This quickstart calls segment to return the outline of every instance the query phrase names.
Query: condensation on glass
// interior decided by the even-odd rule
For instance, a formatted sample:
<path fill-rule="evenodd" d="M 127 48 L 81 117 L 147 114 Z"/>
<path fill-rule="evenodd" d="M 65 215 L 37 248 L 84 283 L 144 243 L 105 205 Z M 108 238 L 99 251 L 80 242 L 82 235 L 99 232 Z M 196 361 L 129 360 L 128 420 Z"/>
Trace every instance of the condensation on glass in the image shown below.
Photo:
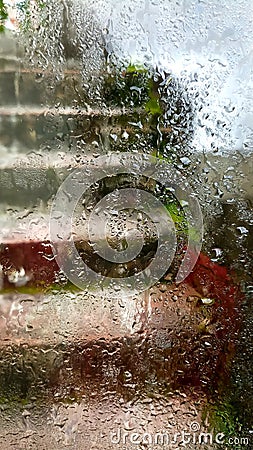
<path fill-rule="evenodd" d="M 252 436 L 251 307 L 252 285 L 252 172 L 253 3 L 249 0 L 212 1 L 141 0 L 137 1 L 87 0 L 12 0 L 0 3 L 0 230 L 1 237 L 0 254 L 0 448 L 90 449 L 179 448 L 244 448 Z M 161 201 L 174 224 L 177 240 L 175 259 L 161 280 L 150 289 L 130 297 L 120 288 L 98 292 L 98 285 L 83 291 L 72 284 L 57 264 L 50 239 L 50 212 L 56 193 L 69 174 L 88 165 L 87 178 L 96 158 L 114 152 L 150 155 L 168 164 L 172 173 L 180 173 L 191 188 L 201 207 L 204 225 L 202 250 L 195 268 L 181 285 L 174 282 L 190 236 L 194 241 L 197 231 L 188 227 L 183 204 L 176 199 L 174 191 L 146 176 L 124 174 L 105 176 L 86 190 L 77 202 L 73 222 L 75 247 L 85 262 L 103 277 L 119 279 L 137 275 L 151 263 L 159 245 L 156 224 L 144 213 L 129 207 L 108 215 L 106 238 L 113 251 L 122 252 L 141 235 L 144 247 L 135 259 L 121 264 L 105 260 L 96 253 L 96 246 L 90 239 L 88 225 L 90 214 L 105 196 L 118 194 L 121 189 L 142 189 Z M 132 241 L 126 240 L 130 229 Z"/>

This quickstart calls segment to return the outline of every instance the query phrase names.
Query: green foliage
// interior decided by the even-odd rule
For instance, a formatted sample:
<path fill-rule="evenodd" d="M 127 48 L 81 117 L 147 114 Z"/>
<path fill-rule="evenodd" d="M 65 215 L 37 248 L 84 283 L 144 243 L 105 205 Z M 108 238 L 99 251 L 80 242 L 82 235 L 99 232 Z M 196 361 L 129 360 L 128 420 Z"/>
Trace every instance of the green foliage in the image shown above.
<path fill-rule="evenodd" d="M 126 69 L 126 73 L 128 74 L 133 73 L 131 74 L 144 73 L 148 73 L 148 70 L 144 68 L 141 64 L 134 64 L 130 63 L 127 67 Z"/>
<path fill-rule="evenodd" d="M 148 81 L 148 100 L 145 106 L 145 109 L 153 116 L 158 116 L 162 114 L 162 110 L 159 99 L 160 99 L 156 84 L 154 82 L 153 76 L 151 76 Z"/>
<path fill-rule="evenodd" d="M 120 71 L 118 68 L 113 65 L 109 65 L 109 73 L 105 82 L 105 98 L 108 103 L 113 106 L 128 107 L 139 107 L 144 105 L 148 100 L 148 90 L 149 92 L 148 83 L 149 78 L 148 71 L 144 67 L 136 65 L 130 64 L 126 68 Z"/>
<path fill-rule="evenodd" d="M 181 223 L 181 225 L 185 223 L 185 219 L 184 214 L 182 210 L 176 202 L 171 202 L 167 204 L 166 203 L 166 208 L 168 211 L 175 224 L 180 225 Z"/>
<path fill-rule="evenodd" d="M 8 18 L 8 15 L 6 6 L 3 0 L 0 0 L 0 33 L 5 31 L 5 22 Z"/>
<path fill-rule="evenodd" d="M 185 237 L 189 236 L 190 232 L 183 208 L 180 205 L 177 201 L 173 199 L 173 200 L 169 201 L 165 206 L 175 225 L 175 227 L 178 233 Z"/>
<path fill-rule="evenodd" d="M 219 433 L 224 433 L 225 439 L 239 437 L 242 427 L 238 420 L 234 406 L 227 400 L 222 401 L 213 406 L 211 405 L 207 405 L 203 413 L 203 421 L 205 421 L 207 417 L 210 425 L 210 429 L 214 434 Z M 243 446 L 234 444 L 232 446 L 226 448 L 231 448 L 234 450 L 240 450 Z"/>
<path fill-rule="evenodd" d="M 166 109 L 166 103 L 162 98 L 164 92 L 170 86 L 171 91 L 178 89 L 177 84 L 169 74 L 166 74 L 166 80 L 157 72 L 140 64 L 132 63 L 119 68 L 117 64 L 112 64 L 110 60 L 108 63 L 108 75 L 105 84 L 105 98 L 110 106 L 114 106 L 135 108 L 140 107 L 136 111 L 137 118 L 141 108 L 142 114 L 146 112 L 145 118 L 137 119 L 141 120 L 143 127 L 146 139 L 151 141 L 151 147 L 154 156 L 167 160 L 167 162 L 173 164 L 172 157 L 164 158 L 163 146 L 167 143 L 171 132 L 170 128 L 163 121 L 163 113 Z M 170 194 L 162 193 L 158 190 L 156 193 L 165 206 L 175 225 L 176 229 L 183 238 L 189 238 L 197 243 L 199 239 L 199 232 L 189 225 L 185 216 L 185 211 L 182 205 Z M 165 129 L 159 132 L 161 123 Z"/>
<path fill-rule="evenodd" d="M 175 225 L 176 230 L 183 236 L 187 237 L 185 238 L 189 238 L 194 242 L 199 242 L 200 237 L 199 235 L 199 231 L 197 230 L 193 227 L 189 225 L 185 215 L 185 212 L 183 208 L 177 201 L 173 200 L 165 203 L 166 208 L 172 219 Z"/>
<path fill-rule="evenodd" d="M 130 63 L 127 67 L 120 71 L 115 65 L 109 65 L 109 73 L 105 85 L 105 99 L 112 105 L 134 107 L 144 107 L 147 112 L 153 117 L 162 114 L 162 110 L 160 105 L 159 96 L 156 84 L 155 84 L 152 71 L 147 69 L 143 65 Z"/>
<path fill-rule="evenodd" d="M 152 115 L 156 115 L 156 114 L 160 115 L 162 112 L 159 102 L 160 101 L 156 98 L 150 98 L 147 102 L 145 106 L 146 110 L 152 114 Z"/>

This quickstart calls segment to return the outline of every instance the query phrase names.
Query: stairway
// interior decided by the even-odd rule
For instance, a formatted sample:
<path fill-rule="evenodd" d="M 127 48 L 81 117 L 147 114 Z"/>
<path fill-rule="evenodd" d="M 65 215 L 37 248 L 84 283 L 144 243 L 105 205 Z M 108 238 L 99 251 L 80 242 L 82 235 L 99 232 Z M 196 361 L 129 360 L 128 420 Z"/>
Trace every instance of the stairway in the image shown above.
<path fill-rule="evenodd" d="M 230 339 L 232 344 L 238 325 L 236 306 L 243 296 L 228 274 L 204 257 L 189 279 L 180 285 L 174 283 L 174 265 L 158 285 L 143 293 L 129 298 L 122 292 L 101 294 L 96 291 L 81 291 L 70 284 L 56 264 L 49 239 L 49 218 L 52 201 L 59 187 L 70 172 L 87 161 L 112 151 L 153 151 L 154 130 L 150 130 L 145 110 L 123 109 L 92 102 L 86 92 L 83 79 L 80 60 L 66 59 L 60 74 L 29 66 L 20 45 L 11 33 L 0 35 L 0 227 L 1 239 L 0 253 L 1 271 L 0 318 L 1 397 L 0 442 L 3 448 L 41 448 L 46 449 L 117 448 L 109 434 L 121 427 L 149 429 L 151 434 L 171 427 L 180 430 L 195 421 L 200 422 L 211 389 L 216 388 L 219 371 L 223 371 L 233 352 L 232 348 L 222 357 L 226 342 Z M 94 256 L 86 235 L 80 229 L 76 241 L 86 245 L 91 260 Z M 211 185 L 217 169 L 210 168 L 209 176 Z M 86 214 L 93 200 L 92 191 L 85 207 Z M 196 164 L 198 176 L 202 176 L 201 165 Z M 150 245 L 150 234 L 144 244 Z M 10 416 L 17 427 L 10 425 Z M 146 126 L 140 126 L 141 119 Z"/>

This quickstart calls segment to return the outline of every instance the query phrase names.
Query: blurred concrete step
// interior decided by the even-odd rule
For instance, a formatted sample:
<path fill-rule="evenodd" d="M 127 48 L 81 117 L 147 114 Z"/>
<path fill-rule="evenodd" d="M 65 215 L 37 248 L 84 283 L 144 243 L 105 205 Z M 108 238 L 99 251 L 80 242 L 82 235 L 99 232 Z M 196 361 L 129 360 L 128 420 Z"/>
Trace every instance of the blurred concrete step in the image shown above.
<path fill-rule="evenodd" d="M 59 285 L 63 286 L 67 283 L 67 279 L 59 267 L 53 252 L 52 244 L 48 241 L 38 241 L 23 242 L 13 241 L 6 243 L 2 243 L 0 247 L 0 291 L 11 290 L 20 290 L 29 291 L 30 288 L 35 288 L 42 289 L 47 286 L 60 284 Z M 106 277 L 103 284 L 112 281 L 116 291 L 119 287 L 115 278 L 121 280 L 125 278 L 131 277 L 147 268 L 155 256 L 157 243 L 155 242 L 145 242 L 141 251 L 138 255 L 129 262 L 124 264 L 119 264 L 105 260 L 94 251 L 94 243 L 87 240 L 83 237 L 74 241 L 83 263 L 102 277 Z M 183 259 L 183 253 L 178 253 L 170 268 L 174 278 Z M 66 244 L 62 243 L 62 247 L 58 245 L 58 252 L 62 252 L 63 259 L 66 251 Z M 87 287 L 92 285 L 92 280 L 87 279 Z"/>
<path fill-rule="evenodd" d="M 84 108 L 74 106 L 60 107 L 45 107 L 24 105 L 26 106 L 8 106 L 0 107 L 0 150 L 2 155 L 10 153 L 17 156 L 21 153 L 27 153 L 32 150 L 43 152 L 45 148 L 53 151 L 62 147 L 71 152 L 79 153 L 88 144 L 93 146 L 95 151 L 103 151 L 116 150 L 127 151 L 133 148 L 148 147 L 154 138 L 155 131 L 150 128 L 149 119 L 145 111 L 137 109 L 133 110 L 104 107 L 100 109 L 95 109 L 88 106 Z"/>
<path fill-rule="evenodd" d="M 96 291 L 87 293 L 56 289 L 42 294 L 27 294 L 8 293 L 0 295 L 0 310 L 1 314 L 0 329 L 0 388 L 1 396 L 11 399 L 16 398 L 46 397 L 50 400 L 50 394 L 57 392 L 58 398 L 72 396 L 79 398 L 91 391 L 98 390 L 103 386 L 120 394 L 122 390 L 131 395 L 136 384 L 140 390 L 145 390 L 149 382 L 155 381 L 157 389 L 160 383 L 167 383 L 174 389 L 181 385 L 192 387 L 197 386 L 204 391 L 214 388 L 220 380 L 218 375 L 225 370 L 233 354 L 233 342 L 239 325 L 236 307 L 239 297 L 235 292 L 225 300 L 218 293 L 212 302 L 207 302 L 200 292 L 187 283 L 176 286 L 172 283 L 155 286 L 150 291 L 136 297 L 125 297 L 123 292 L 117 293 L 117 297 L 97 295 Z M 131 373 L 131 380 L 125 378 L 124 373 Z M 231 347 L 226 348 L 229 340 Z M 38 384 L 41 390 L 38 395 Z"/>
<path fill-rule="evenodd" d="M 7 160 L 4 159 L 0 160 L 0 200 L 2 204 L 10 205 L 8 207 L 17 206 L 22 207 L 37 205 L 41 199 L 46 207 L 48 201 L 53 197 L 64 180 L 68 175 L 76 169 L 84 170 L 86 164 L 92 164 L 100 154 L 94 152 L 94 147 L 87 145 L 82 153 L 79 157 L 71 152 L 61 151 L 57 152 L 53 151 L 37 152 L 31 152 L 26 155 L 9 155 Z M 47 211 L 49 215 L 49 209 Z"/>
<path fill-rule="evenodd" d="M 7 162 L 3 161 L 4 166 L 0 171 L 0 194 L 1 202 L 11 205 L 20 205 L 24 206 L 28 204 L 32 205 L 39 199 L 47 202 L 57 191 L 64 178 L 67 176 L 69 169 L 75 158 L 64 155 L 51 154 L 49 153 L 48 157 L 44 157 L 40 154 L 34 152 L 27 157 L 19 158 L 8 156 L 12 161 Z"/>
<path fill-rule="evenodd" d="M 37 346 L 48 347 L 55 345 L 61 345 L 65 346 L 94 341 L 101 339 L 108 341 L 140 332 L 147 317 L 148 311 L 148 305 L 145 293 L 131 298 L 121 293 L 114 299 L 108 292 L 103 295 L 98 293 L 95 286 L 92 292 L 81 291 L 74 287 L 61 287 L 56 285 L 43 291 L 29 289 L 26 293 L 10 292 L 0 294 L 1 321 L 0 326 L 0 347 L 26 345 L 32 348 Z"/>
<path fill-rule="evenodd" d="M 61 79 L 56 79 L 56 76 L 52 73 L 44 71 L 40 71 L 35 69 L 22 67 L 19 62 L 7 60 L 0 58 L 0 106 L 13 105 L 29 105 L 31 106 L 44 104 L 53 106 L 60 103 L 62 107 L 78 104 L 83 105 L 88 99 L 85 91 L 82 86 L 82 82 L 80 70 L 74 69 L 63 69 Z"/>
<path fill-rule="evenodd" d="M 150 387 L 142 390 L 136 387 L 136 393 L 130 392 L 130 381 L 117 393 L 114 389 L 110 391 L 103 386 L 95 391 L 88 390 L 81 400 L 76 401 L 74 395 L 66 402 L 55 394 L 53 405 L 48 404 L 45 399 L 43 404 L 36 405 L 36 395 L 33 402 L 4 403 L 1 414 L 0 421 L 1 430 L 0 443 L 5 450 L 23 450 L 39 448 L 46 450 L 64 450 L 69 447 L 73 450 L 121 450 L 126 442 L 128 450 L 136 450 L 136 438 L 140 437 L 137 442 L 147 442 L 164 447 L 168 450 L 174 448 L 166 444 L 174 440 L 175 434 L 179 443 L 182 430 L 191 431 L 191 423 L 201 423 L 201 432 L 208 432 L 209 421 L 202 425 L 202 417 L 205 411 L 207 402 L 207 396 L 197 388 L 180 387 L 175 393 L 165 389 L 161 389 L 156 392 Z M 208 450 L 207 445 L 201 444 L 189 444 L 187 450 Z"/>
<path fill-rule="evenodd" d="M 0 202 L 12 205 L 30 205 L 39 200 L 46 202 L 56 193 L 59 187 L 70 171 L 83 166 L 98 156 L 107 153 L 103 147 L 98 145 L 94 142 L 74 146 L 70 152 L 63 143 L 57 150 L 48 148 L 43 151 L 32 151 L 26 155 L 22 155 L 15 152 L 0 156 Z M 207 165 L 205 156 L 192 155 L 193 175 L 188 174 L 189 168 L 185 168 L 171 164 L 172 170 L 181 169 L 182 173 L 187 175 L 192 188 L 196 190 L 201 205 L 204 209 L 204 195 L 207 194 L 210 202 L 214 199 L 220 199 L 219 202 L 227 201 L 231 198 L 240 198 L 252 202 L 252 195 L 253 191 L 252 178 L 253 163 L 250 155 L 246 155 L 241 158 L 236 154 L 216 157 L 212 156 Z M 128 150 L 127 143 L 124 150 Z M 147 151 L 147 147 L 142 149 Z"/>
<path fill-rule="evenodd" d="M 49 105 L 53 106 L 59 103 L 63 106 L 79 103 L 83 106 L 87 90 L 84 90 L 82 84 L 81 65 L 80 61 L 72 59 L 68 59 L 62 62 L 61 69 L 47 68 L 40 67 L 31 63 L 25 54 L 24 45 L 24 36 L 10 32 L 0 34 L 0 106 L 13 105 Z"/>
<path fill-rule="evenodd" d="M 2 284 L 1 288 L 17 288 L 21 286 L 43 286 L 59 281 L 59 269 L 55 259 L 49 231 L 50 223 L 50 207 L 41 204 L 28 207 L 20 206 L 0 205 L 2 213 L 0 217 L 0 257 Z M 102 221 L 100 226 L 96 225 L 96 236 L 89 236 L 88 226 L 90 214 L 89 205 L 85 208 L 81 203 L 73 217 L 72 226 L 69 232 L 69 238 L 73 237 L 75 245 L 86 264 L 94 270 L 106 276 L 115 277 L 132 275 L 137 270 L 143 270 L 150 263 L 156 252 L 157 244 L 157 233 L 155 225 L 152 221 L 147 221 L 145 214 L 141 216 L 134 209 L 126 216 L 113 217 L 113 221 L 106 229 L 106 240 L 104 236 L 104 225 Z M 94 243 L 100 244 L 100 253 L 108 244 L 115 250 L 124 245 L 129 231 L 133 229 L 133 223 L 143 237 L 143 245 L 141 251 L 137 250 L 139 241 L 136 241 L 137 248 L 135 252 L 137 256 L 124 264 L 119 264 L 108 261 L 99 256 L 94 249 Z M 183 257 L 183 247 L 186 237 L 182 233 L 178 238 L 177 254 L 173 265 L 174 271 Z M 62 248 L 62 256 L 66 253 L 65 245 L 68 240 L 67 235 L 57 242 L 58 254 Z M 169 222 L 164 222 L 163 235 L 168 237 L 169 243 L 173 230 Z M 131 240 L 131 249 L 134 250 L 135 241 Z"/>

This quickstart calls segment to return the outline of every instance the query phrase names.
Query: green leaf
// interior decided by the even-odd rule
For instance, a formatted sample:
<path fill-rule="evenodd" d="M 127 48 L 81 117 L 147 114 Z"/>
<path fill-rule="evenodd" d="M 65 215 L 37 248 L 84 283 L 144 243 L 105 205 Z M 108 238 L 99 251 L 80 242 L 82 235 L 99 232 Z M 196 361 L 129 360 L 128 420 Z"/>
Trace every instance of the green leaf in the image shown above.
<path fill-rule="evenodd" d="M 147 73 L 147 69 L 145 69 L 143 65 L 137 63 L 137 64 L 130 63 L 126 69 L 126 73 Z"/>
<path fill-rule="evenodd" d="M 157 98 L 151 97 L 148 101 L 145 106 L 146 110 L 152 114 L 152 115 L 159 114 L 159 116 L 162 112 L 159 102 L 159 100 Z"/>
<path fill-rule="evenodd" d="M 180 211 L 176 203 L 172 202 L 171 202 L 167 204 L 166 203 L 166 208 L 171 216 L 175 224 L 181 224 L 186 221 L 185 220 L 184 213 Z"/>

